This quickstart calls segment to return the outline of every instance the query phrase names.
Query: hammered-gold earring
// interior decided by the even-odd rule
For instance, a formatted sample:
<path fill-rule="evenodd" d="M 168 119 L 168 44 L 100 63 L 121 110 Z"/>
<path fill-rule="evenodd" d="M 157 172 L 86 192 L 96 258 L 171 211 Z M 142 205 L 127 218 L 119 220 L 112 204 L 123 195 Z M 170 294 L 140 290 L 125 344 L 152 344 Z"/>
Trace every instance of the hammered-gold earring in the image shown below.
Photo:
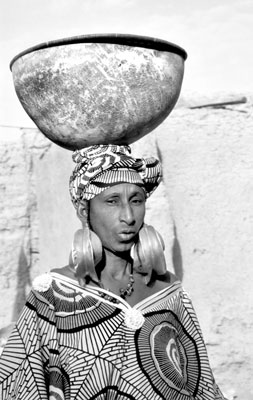
<path fill-rule="evenodd" d="M 77 211 L 77 215 L 80 220 L 82 224 L 82 229 L 77 230 L 74 235 L 74 239 L 72 244 L 71 255 L 72 263 L 77 279 L 83 283 L 84 283 L 87 277 L 89 277 L 94 280 L 98 280 L 96 272 L 95 267 L 102 259 L 102 244 L 99 238 L 94 232 L 90 230 L 88 220 L 88 208 L 89 206 L 87 201 L 82 201 L 78 206 Z"/>
<path fill-rule="evenodd" d="M 157 275 L 162 275 L 166 273 L 166 263 L 164 253 L 164 243 L 162 238 L 160 234 L 155 230 L 153 226 L 144 224 L 139 233 L 139 239 L 132 249 L 132 257 L 134 261 L 133 267 L 136 272 L 144 275 L 145 282 L 147 285 L 150 281 L 153 270 Z"/>

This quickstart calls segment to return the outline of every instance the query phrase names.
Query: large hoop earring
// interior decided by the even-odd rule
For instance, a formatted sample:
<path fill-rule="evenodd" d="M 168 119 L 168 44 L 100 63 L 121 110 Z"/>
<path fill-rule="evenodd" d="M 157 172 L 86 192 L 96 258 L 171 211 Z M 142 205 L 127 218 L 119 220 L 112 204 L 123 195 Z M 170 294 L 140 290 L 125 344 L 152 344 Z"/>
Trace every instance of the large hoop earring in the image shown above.
<path fill-rule="evenodd" d="M 72 245 L 71 255 L 70 260 L 71 258 L 70 264 L 73 266 L 76 278 L 84 285 L 87 277 L 89 277 L 94 280 L 98 280 L 98 279 L 95 267 L 101 261 L 102 257 L 102 244 L 98 236 L 89 228 L 88 219 L 88 202 L 86 201 L 81 204 L 80 203 L 77 209 L 77 217 L 81 220 L 82 224 L 82 229 L 77 230 L 74 235 L 74 239 Z"/>
<path fill-rule="evenodd" d="M 101 261 L 102 257 L 102 245 L 100 240 L 96 234 L 86 227 L 82 229 L 77 230 L 74 235 L 74 239 L 72 245 L 71 256 L 76 278 L 80 280 L 85 280 L 88 276 L 92 279 L 97 280 L 97 275 L 95 267 Z"/>
<path fill-rule="evenodd" d="M 160 275 L 165 274 L 167 270 L 164 252 L 165 247 L 164 242 L 160 234 L 155 230 L 153 226 L 144 224 L 139 233 L 139 239 L 137 243 L 132 247 L 131 252 L 131 256 L 133 259 L 133 267 L 135 271 L 141 274 L 145 275 L 145 283 L 147 284 L 150 282 L 152 273 L 153 271 Z"/>

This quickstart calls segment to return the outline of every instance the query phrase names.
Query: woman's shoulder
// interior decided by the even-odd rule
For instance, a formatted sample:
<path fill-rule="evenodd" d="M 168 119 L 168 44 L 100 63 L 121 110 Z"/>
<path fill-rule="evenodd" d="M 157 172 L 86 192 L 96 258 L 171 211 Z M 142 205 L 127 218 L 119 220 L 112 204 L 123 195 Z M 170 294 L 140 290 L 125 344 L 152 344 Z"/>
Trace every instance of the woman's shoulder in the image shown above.
<path fill-rule="evenodd" d="M 76 278 L 73 269 L 68 265 L 63 267 L 58 268 L 54 268 L 50 270 L 50 273 L 55 273 L 71 279 L 76 281 Z"/>
<path fill-rule="evenodd" d="M 74 274 L 68 266 L 63 266 L 65 267 L 50 269 L 48 272 L 42 273 L 36 277 L 35 278 L 32 283 L 32 291 L 36 296 L 36 293 L 43 295 L 43 297 L 50 297 L 49 291 L 50 292 L 54 292 L 56 289 L 55 285 L 53 285 L 53 281 L 58 280 L 57 275 L 59 279 L 61 277 L 66 278 L 71 281 L 76 281 L 75 275 Z"/>
<path fill-rule="evenodd" d="M 151 281 L 149 285 L 152 290 L 153 293 L 158 293 L 163 290 L 167 288 L 173 288 L 173 287 L 178 289 L 181 288 L 181 283 L 177 276 L 171 272 L 170 271 L 166 271 L 166 273 L 162 275 L 158 275 L 156 274 Z M 179 285 L 176 284 L 178 283 Z"/>
<path fill-rule="evenodd" d="M 162 275 L 156 275 L 155 279 L 157 283 L 164 286 L 164 288 L 174 283 L 175 282 L 180 282 L 179 278 L 176 275 L 169 271 L 166 271 L 166 273 Z"/>

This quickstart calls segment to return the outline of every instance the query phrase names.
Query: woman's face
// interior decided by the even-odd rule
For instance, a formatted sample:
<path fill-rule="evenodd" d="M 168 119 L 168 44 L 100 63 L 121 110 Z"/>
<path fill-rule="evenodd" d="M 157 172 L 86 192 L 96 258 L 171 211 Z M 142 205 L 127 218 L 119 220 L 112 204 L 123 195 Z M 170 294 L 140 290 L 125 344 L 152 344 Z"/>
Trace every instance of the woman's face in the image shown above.
<path fill-rule="evenodd" d="M 90 201 L 89 222 L 90 220 L 91 229 L 97 234 L 105 248 L 115 253 L 124 252 L 130 250 L 135 241 L 136 236 L 143 223 L 145 214 L 145 195 L 142 188 L 134 184 L 126 183 L 122 183 L 105 190 Z"/>

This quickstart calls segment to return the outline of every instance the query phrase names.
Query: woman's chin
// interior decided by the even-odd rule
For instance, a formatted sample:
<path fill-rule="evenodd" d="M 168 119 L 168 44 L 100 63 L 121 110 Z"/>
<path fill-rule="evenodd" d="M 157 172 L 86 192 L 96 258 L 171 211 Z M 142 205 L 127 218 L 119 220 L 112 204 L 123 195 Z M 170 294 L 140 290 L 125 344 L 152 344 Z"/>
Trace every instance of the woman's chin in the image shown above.
<path fill-rule="evenodd" d="M 103 247 L 107 250 L 113 253 L 118 255 L 123 254 L 130 252 L 132 245 L 133 247 L 134 241 L 132 241 L 128 243 L 120 243 L 111 247 L 105 246 Z"/>

